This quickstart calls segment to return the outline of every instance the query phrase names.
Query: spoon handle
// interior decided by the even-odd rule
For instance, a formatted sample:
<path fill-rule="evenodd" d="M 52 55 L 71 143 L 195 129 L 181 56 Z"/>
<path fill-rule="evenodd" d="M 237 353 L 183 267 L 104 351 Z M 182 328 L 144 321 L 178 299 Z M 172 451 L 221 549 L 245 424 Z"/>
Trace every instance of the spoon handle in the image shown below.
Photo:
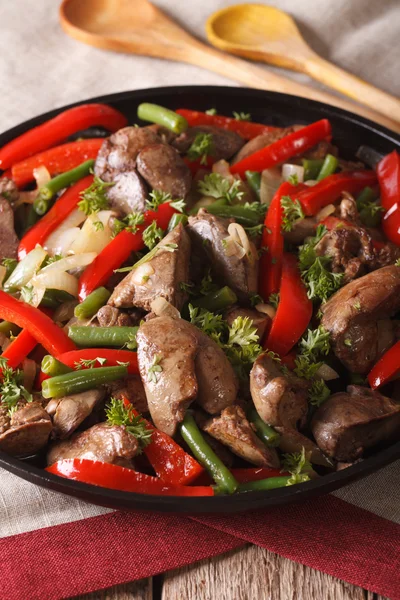
<path fill-rule="evenodd" d="M 207 69 L 251 87 L 295 95 L 322 102 L 339 107 L 362 116 L 378 123 L 400 134 L 400 115 L 398 120 L 389 117 L 363 106 L 306 85 L 301 84 L 240 59 L 210 47 L 192 38 L 191 43 L 186 45 L 185 52 L 180 59 Z"/>
<path fill-rule="evenodd" d="M 394 96 L 385 92 L 344 70 L 325 60 L 316 54 L 312 53 L 304 62 L 304 69 L 311 77 L 340 92 L 351 97 L 354 101 L 362 103 L 390 118 L 400 122 L 400 100 Z"/>

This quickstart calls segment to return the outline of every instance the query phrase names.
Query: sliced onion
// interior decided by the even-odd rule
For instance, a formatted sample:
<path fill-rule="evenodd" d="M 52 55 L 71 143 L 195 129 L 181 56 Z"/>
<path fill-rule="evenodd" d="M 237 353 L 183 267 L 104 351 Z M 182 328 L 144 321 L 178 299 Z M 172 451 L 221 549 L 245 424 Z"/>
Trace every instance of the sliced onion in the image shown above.
<path fill-rule="evenodd" d="M 224 250 L 225 255 L 229 257 L 231 256 L 235 256 L 240 259 L 244 258 L 246 254 L 245 249 L 237 242 L 230 236 L 226 237 L 228 238 L 224 238 L 225 245 Z"/>
<path fill-rule="evenodd" d="M 302 166 L 287 163 L 283 165 L 282 170 L 282 179 L 285 181 L 289 181 L 290 176 L 297 176 L 297 179 L 300 184 L 304 181 L 304 167 Z"/>
<path fill-rule="evenodd" d="M 44 286 L 45 289 L 54 289 L 64 291 L 75 297 L 78 297 L 78 281 L 76 277 L 64 271 L 54 270 L 47 271 L 44 269 L 30 281 L 33 288 L 41 290 Z"/>
<path fill-rule="evenodd" d="M 220 174 L 223 177 L 228 180 L 232 183 L 234 182 L 235 178 L 231 173 L 230 171 L 230 167 L 229 163 L 225 160 L 220 160 L 216 162 L 215 162 L 212 167 L 212 172 Z M 214 200 L 215 202 L 215 197 Z"/>
<path fill-rule="evenodd" d="M 257 254 L 255 246 L 250 241 L 248 237 L 246 232 L 242 226 L 236 223 L 231 223 L 228 227 L 228 232 L 231 238 L 238 246 L 244 250 L 244 252 L 241 257 L 246 256 L 250 264 L 254 264 L 257 259 Z"/>
<path fill-rule="evenodd" d="M 323 380 L 328 381 L 339 378 L 339 374 L 332 368 L 327 364 L 323 363 L 316 373 L 316 375 L 322 378 Z"/>
<path fill-rule="evenodd" d="M 311 179 L 306 181 L 303 183 L 307 186 L 312 187 L 316 185 L 318 183 L 320 183 L 316 180 L 311 180 Z"/>
<path fill-rule="evenodd" d="M 96 252 L 97 254 L 112 240 L 112 232 L 109 223 L 110 217 L 115 213 L 112 211 L 100 211 L 100 212 L 92 214 L 87 218 L 82 227 L 79 234 L 70 247 L 70 253 L 79 254 L 86 252 Z M 95 223 L 101 222 L 103 227 L 102 229 L 96 229 Z"/>
<path fill-rule="evenodd" d="M 44 246 L 48 252 L 52 257 L 56 254 L 66 254 L 70 248 L 70 247 L 80 232 L 78 225 L 80 225 L 86 220 L 86 216 L 80 209 L 75 209 L 64 219 L 63 223 L 50 234 L 46 240 Z"/>
<path fill-rule="evenodd" d="M 151 302 L 151 310 L 158 316 L 164 315 L 165 316 L 169 316 L 172 318 L 180 318 L 180 312 L 164 298 L 160 296 Z"/>
<path fill-rule="evenodd" d="M 40 271 L 40 275 L 46 273 L 55 271 L 62 272 L 68 271 L 79 268 L 85 267 L 93 262 L 97 255 L 95 252 L 86 252 L 88 253 L 74 255 L 66 257 L 60 260 L 54 262 L 50 264 L 44 268 Z"/>
<path fill-rule="evenodd" d="M 33 175 L 36 181 L 37 187 L 38 189 L 42 187 L 48 183 L 51 179 L 51 176 L 48 170 L 45 165 L 41 165 L 38 167 L 33 169 Z"/>
<path fill-rule="evenodd" d="M 272 200 L 272 199 L 282 182 L 282 178 L 281 173 L 279 168 L 276 167 L 264 170 L 261 175 L 260 198 L 260 202 L 269 206 Z"/>
<path fill-rule="evenodd" d="M 14 210 L 20 206 L 20 205 L 27 204 L 33 204 L 38 195 L 38 191 L 36 188 L 35 190 L 29 191 L 23 191 L 19 193 L 18 201 L 17 199 L 13 204 L 13 206 Z"/>
<path fill-rule="evenodd" d="M 148 279 L 149 277 L 155 273 L 154 268 L 148 263 L 143 263 L 133 271 L 132 280 L 136 284 L 145 286 L 149 284 Z"/>
<path fill-rule="evenodd" d="M 5 283 L 5 288 L 20 288 L 29 282 L 40 267 L 47 255 L 47 253 L 41 246 L 37 246 L 33 250 L 29 252 L 23 260 L 17 264 L 16 268 Z"/>
<path fill-rule="evenodd" d="M 276 310 L 272 305 L 264 303 L 260 303 L 255 306 L 255 308 L 257 311 L 267 315 L 272 319 L 275 317 L 276 311 Z"/>
<path fill-rule="evenodd" d="M 316 216 L 316 221 L 318 222 L 322 220 L 335 212 L 336 208 L 333 204 L 329 204 L 321 209 L 319 213 Z"/>

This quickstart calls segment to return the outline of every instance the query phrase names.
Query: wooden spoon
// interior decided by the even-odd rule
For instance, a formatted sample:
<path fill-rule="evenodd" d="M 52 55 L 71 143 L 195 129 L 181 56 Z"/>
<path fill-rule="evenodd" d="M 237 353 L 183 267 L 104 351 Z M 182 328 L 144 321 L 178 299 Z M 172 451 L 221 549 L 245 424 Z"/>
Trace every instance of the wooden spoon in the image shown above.
<path fill-rule="evenodd" d="M 62 26 L 69 35 L 87 44 L 111 50 L 151 56 L 190 63 L 218 73 L 255 88 L 296 95 L 317 100 L 340 107 L 373 120 L 395 131 L 400 132 L 400 123 L 383 116 L 378 113 L 318 90 L 302 85 L 210 47 L 193 37 L 147 0 L 79 0 L 63 0 L 60 9 L 60 18 Z"/>
<path fill-rule="evenodd" d="M 225 51 L 255 60 L 260 60 L 270 64 L 302 72 L 350 97 L 354 100 L 366 105 L 392 119 L 400 121 L 400 100 L 321 58 L 310 48 L 301 35 L 292 17 L 280 10 L 271 6 L 256 4 L 241 4 L 228 7 L 212 14 L 207 21 L 206 28 L 208 39 L 215 46 Z"/>

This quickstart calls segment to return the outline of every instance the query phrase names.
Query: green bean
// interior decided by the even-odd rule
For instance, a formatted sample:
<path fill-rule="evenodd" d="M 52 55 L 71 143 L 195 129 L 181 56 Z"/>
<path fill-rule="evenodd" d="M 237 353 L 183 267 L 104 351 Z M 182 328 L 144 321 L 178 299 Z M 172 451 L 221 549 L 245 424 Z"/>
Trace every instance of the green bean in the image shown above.
<path fill-rule="evenodd" d="M 204 208 L 208 211 L 208 206 L 213 205 L 217 206 L 226 205 L 228 204 L 227 200 L 223 198 L 216 200 L 216 201 L 210 197 L 202 197 L 189 211 L 189 215 L 196 215 L 200 209 L 200 208 Z"/>
<path fill-rule="evenodd" d="M 328 153 L 325 158 L 320 171 L 317 177 L 317 181 L 320 181 L 331 175 L 336 171 L 338 164 L 338 159 L 334 156 Z"/>
<path fill-rule="evenodd" d="M 194 305 L 192 306 L 203 308 L 213 312 L 224 310 L 237 302 L 237 297 L 233 290 L 227 286 L 225 286 L 217 291 L 211 292 L 204 296 L 194 299 L 190 302 Z"/>
<path fill-rule="evenodd" d="M 57 176 L 52 179 L 40 189 L 37 197 L 34 202 L 33 206 L 36 213 L 41 216 L 47 212 L 50 206 L 52 200 L 56 193 L 81 179 L 90 173 L 90 171 L 93 167 L 95 161 L 92 159 L 86 161 L 77 167 Z"/>
<path fill-rule="evenodd" d="M 69 329 L 69 337 L 78 345 L 84 347 L 121 347 L 125 345 L 130 349 L 136 348 L 136 335 L 138 327 L 119 326 L 107 327 L 72 326 L 70 326 Z"/>
<path fill-rule="evenodd" d="M 100 308 L 106 304 L 111 294 L 105 287 L 99 287 L 87 296 L 84 301 L 76 306 L 74 310 L 74 316 L 80 319 L 90 319 L 97 313 Z"/>
<path fill-rule="evenodd" d="M 284 487 L 286 487 L 288 482 L 291 478 L 290 476 L 278 476 L 256 481 L 240 484 L 237 491 L 240 492 L 258 491 L 263 490 L 269 490 Z"/>
<path fill-rule="evenodd" d="M 260 199 L 261 179 L 261 173 L 256 171 L 251 171 L 247 170 L 249 171 L 245 171 L 246 180 L 250 187 L 256 194 L 259 200 Z"/>
<path fill-rule="evenodd" d="M 52 289 L 48 289 L 47 288 L 40 304 L 42 306 L 49 308 L 57 308 L 61 304 L 73 300 L 74 296 L 63 290 Z"/>
<path fill-rule="evenodd" d="M 231 494 L 235 492 L 238 486 L 238 483 L 232 474 L 204 439 L 196 424 L 191 412 L 187 412 L 183 421 L 180 426 L 180 433 L 194 455 L 200 463 L 209 473 L 216 483 L 219 491 Z"/>
<path fill-rule="evenodd" d="M 147 103 L 143 103 L 138 106 L 137 115 L 141 120 L 147 121 L 158 124 L 167 128 L 175 133 L 179 134 L 185 131 L 188 127 L 188 122 L 184 117 L 167 108 L 155 104 Z"/>
<path fill-rule="evenodd" d="M 171 218 L 168 227 L 168 232 L 172 231 L 173 229 L 181 223 L 184 227 L 187 223 L 188 219 L 187 215 L 179 213 L 175 213 Z"/>
<path fill-rule="evenodd" d="M 104 367 L 75 371 L 47 379 L 42 382 L 42 394 L 44 398 L 58 398 L 67 395 L 74 394 L 98 387 L 100 385 L 123 378 L 127 375 L 127 367 L 123 366 L 114 366 L 110 367 Z"/>
<path fill-rule="evenodd" d="M 274 447 L 279 446 L 280 440 L 280 434 L 272 427 L 264 422 L 259 415 L 256 409 L 252 408 L 249 412 L 249 420 L 255 427 L 257 435 L 267 446 Z"/>
<path fill-rule="evenodd" d="M 10 337 L 10 335 L 16 336 L 21 330 L 22 329 L 15 324 L 14 324 L 8 321 L 4 321 L 0 322 L 0 333 L 2 333 L 6 335 L 6 337 Z"/>
<path fill-rule="evenodd" d="M 360 211 L 368 204 L 375 201 L 378 197 L 376 193 L 371 187 L 367 186 L 360 192 L 360 193 L 357 197 L 356 201 L 357 205 L 357 209 Z"/>
<path fill-rule="evenodd" d="M 4 276 L 3 281 L 2 283 L 7 281 L 11 275 L 14 271 L 18 263 L 17 259 L 6 258 L 2 260 L 1 264 L 6 268 L 6 272 Z"/>
<path fill-rule="evenodd" d="M 206 207 L 207 212 L 225 218 L 234 218 L 237 223 L 247 227 L 252 227 L 258 225 L 260 222 L 260 214 L 256 211 L 250 208 L 240 205 L 233 205 L 221 204 L 217 201 Z"/>
<path fill-rule="evenodd" d="M 60 361 L 51 355 L 47 355 L 43 357 L 41 364 L 41 371 L 46 374 L 52 377 L 68 373 L 75 371 L 74 370 Z"/>
<path fill-rule="evenodd" d="M 304 170 L 304 181 L 311 180 L 316 180 L 324 162 L 324 159 L 303 159 L 302 162 Z"/>

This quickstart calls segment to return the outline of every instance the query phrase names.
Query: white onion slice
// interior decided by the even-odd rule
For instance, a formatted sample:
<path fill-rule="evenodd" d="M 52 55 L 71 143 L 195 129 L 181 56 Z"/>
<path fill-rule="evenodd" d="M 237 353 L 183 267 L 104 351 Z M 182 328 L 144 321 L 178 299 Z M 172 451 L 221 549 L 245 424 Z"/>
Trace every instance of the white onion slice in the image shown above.
<path fill-rule="evenodd" d="M 226 237 L 228 238 L 224 238 L 225 245 L 224 250 L 225 255 L 229 257 L 232 256 L 236 256 L 240 259 L 244 258 L 246 255 L 245 249 L 237 242 L 230 236 Z"/>
<path fill-rule="evenodd" d="M 41 290 L 44 286 L 44 289 L 54 289 L 64 291 L 75 297 L 78 297 L 78 281 L 76 277 L 64 271 L 52 270 L 47 271 L 44 269 L 30 281 L 34 289 Z"/>
<path fill-rule="evenodd" d="M 283 165 L 282 170 L 282 179 L 285 181 L 289 181 L 290 176 L 297 176 L 298 183 L 302 183 L 304 180 L 304 167 L 299 165 L 289 164 L 287 163 Z"/>
<path fill-rule="evenodd" d="M 109 223 L 110 217 L 114 214 L 113 211 L 99 211 L 98 213 L 94 213 L 89 216 L 84 223 L 77 237 L 70 247 L 70 252 L 73 253 L 78 254 L 86 252 L 93 252 L 100 253 L 111 240 L 112 236 L 112 232 Z M 102 223 L 102 228 L 97 229 L 95 225 L 98 222 Z"/>
<path fill-rule="evenodd" d="M 272 200 L 272 199 L 282 182 L 282 179 L 280 169 L 276 167 L 264 170 L 261 175 L 260 196 L 260 202 L 269 206 Z"/>
<path fill-rule="evenodd" d="M 240 257 L 246 256 L 250 264 L 254 264 L 257 259 L 257 252 L 255 247 L 253 243 L 249 239 L 246 232 L 242 226 L 236 223 L 231 223 L 228 227 L 228 233 L 230 234 L 230 238 L 241 248 L 242 248 L 244 252 L 237 252 L 242 255 Z"/>
<path fill-rule="evenodd" d="M 58 254 L 66 254 L 70 248 L 70 247 L 78 235 L 81 230 L 77 227 L 85 221 L 86 216 L 80 209 L 74 209 L 64 220 L 47 238 L 44 244 L 45 248 L 51 256 Z"/>
<path fill-rule="evenodd" d="M 42 187 L 48 183 L 51 179 L 51 176 L 46 166 L 45 165 L 41 165 L 38 167 L 33 169 L 33 175 L 36 181 L 37 187 L 38 189 Z"/>
<path fill-rule="evenodd" d="M 154 268 L 148 263 L 143 263 L 136 268 L 133 273 L 132 278 L 133 282 L 139 285 L 144 285 L 144 286 L 148 285 L 148 278 L 155 273 Z"/>
<path fill-rule="evenodd" d="M 152 311 L 158 316 L 164 315 L 169 316 L 172 318 L 180 318 L 180 314 L 177 308 L 170 304 L 165 298 L 160 296 L 151 302 L 150 306 Z"/>
<path fill-rule="evenodd" d="M 54 262 L 50 264 L 44 268 L 40 271 L 40 275 L 49 272 L 54 271 L 63 272 L 78 268 L 85 267 L 90 264 L 97 256 L 95 252 L 86 252 L 88 253 L 74 255 L 66 257 L 60 260 Z"/>
<path fill-rule="evenodd" d="M 16 268 L 5 283 L 5 288 L 20 288 L 28 283 L 40 267 L 47 255 L 46 251 L 41 246 L 37 246 L 33 250 L 28 253 L 22 261 L 17 264 Z"/>
<path fill-rule="evenodd" d="M 260 303 L 255 306 L 255 308 L 257 311 L 267 315 L 272 319 L 275 317 L 276 311 L 276 310 L 272 305 L 264 303 Z"/>
<path fill-rule="evenodd" d="M 339 376 L 337 372 L 332 368 L 328 365 L 324 363 L 321 366 L 316 373 L 316 375 L 322 378 L 323 380 L 328 381 L 339 378 Z"/>
<path fill-rule="evenodd" d="M 312 187 L 316 185 L 318 183 L 320 183 L 316 180 L 311 180 L 311 179 L 306 181 L 303 183 L 307 186 Z"/>
<path fill-rule="evenodd" d="M 329 204 L 321 209 L 317 215 L 316 214 L 316 219 L 317 223 L 335 212 L 336 208 L 333 204 Z"/>

